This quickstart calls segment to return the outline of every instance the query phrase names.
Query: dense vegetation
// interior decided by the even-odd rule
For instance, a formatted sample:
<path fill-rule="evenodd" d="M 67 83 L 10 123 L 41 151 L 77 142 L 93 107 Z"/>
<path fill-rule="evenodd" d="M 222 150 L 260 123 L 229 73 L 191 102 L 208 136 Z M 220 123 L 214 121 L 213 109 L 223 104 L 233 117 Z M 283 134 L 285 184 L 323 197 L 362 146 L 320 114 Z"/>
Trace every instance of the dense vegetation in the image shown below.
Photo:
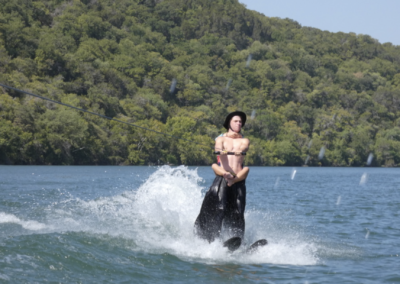
<path fill-rule="evenodd" d="M 198 165 L 211 163 L 215 158 L 212 154 L 213 138 L 224 131 L 222 124 L 227 112 L 243 109 L 249 116 L 244 133 L 253 142 L 245 162 L 249 165 L 304 165 L 306 158 L 309 165 L 364 166 L 370 153 L 374 155 L 373 166 L 396 166 L 400 163 L 400 47 L 389 43 L 381 44 L 367 35 L 336 33 L 303 27 L 293 20 L 273 18 L 248 10 L 236 0 L 40 0 L 0 0 L 0 79 L 1 83 L 95 112 L 209 146 L 202 146 L 98 117 L 0 87 L 0 164 L 153 164 L 164 163 Z M 318 156 L 322 147 L 326 148 L 324 158 L 319 161 Z"/>

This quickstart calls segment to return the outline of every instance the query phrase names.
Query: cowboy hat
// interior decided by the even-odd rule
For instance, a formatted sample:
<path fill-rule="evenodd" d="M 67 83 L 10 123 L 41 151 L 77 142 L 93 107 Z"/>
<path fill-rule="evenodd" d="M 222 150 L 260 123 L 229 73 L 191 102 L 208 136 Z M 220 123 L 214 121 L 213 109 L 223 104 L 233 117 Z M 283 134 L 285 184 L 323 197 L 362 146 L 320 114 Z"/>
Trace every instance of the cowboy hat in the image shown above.
<path fill-rule="evenodd" d="M 228 114 L 223 125 L 227 130 L 228 130 L 230 126 L 230 122 L 233 117 L 236 116 L 240 116 L 242 120 L 242 128 L 245 124 L 246 120 L 247 117 L 245 113 L 240 111 L 235 111 L 233 112 Z"/>

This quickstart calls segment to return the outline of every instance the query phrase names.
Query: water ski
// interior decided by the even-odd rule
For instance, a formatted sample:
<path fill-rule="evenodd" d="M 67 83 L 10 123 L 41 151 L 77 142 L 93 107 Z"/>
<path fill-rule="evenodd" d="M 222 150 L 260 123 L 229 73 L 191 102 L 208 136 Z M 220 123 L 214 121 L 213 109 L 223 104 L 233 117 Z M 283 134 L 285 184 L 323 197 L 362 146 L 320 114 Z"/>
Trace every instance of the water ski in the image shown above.
<path fill-rule="evenodd" d="M 229 239 L 223 243 L 223 247 L 227 247 L 230 252 L 232 252 L 238 249 L 241 245 L 241 241 L 242 241 L 240 237 L 234 237 Z M 265 239 L 261 239 L 259 240 L 258 240 L 248 247 L 245 251 L 247 253 L 253 253 L 260 247 L 262 247 L 268 244 L 267 240 Z"/>
<path fill-rule="evenodd" d="M 252 253 L 254 252 L 260 247 L 267 245 L 267 243 L 268 243 L 266 239 L 261 239 L 255 242 L 250 246 L 246 249 L 246 253 Z"/>
<path fill-rule="evenodd" d="M 241 244 L 241 238 L 239 237 L 234 237 L 229 239 L 223 243 L 223 247 L 227 247 L 229 251 L 233 252 L 239 248 Z"/>

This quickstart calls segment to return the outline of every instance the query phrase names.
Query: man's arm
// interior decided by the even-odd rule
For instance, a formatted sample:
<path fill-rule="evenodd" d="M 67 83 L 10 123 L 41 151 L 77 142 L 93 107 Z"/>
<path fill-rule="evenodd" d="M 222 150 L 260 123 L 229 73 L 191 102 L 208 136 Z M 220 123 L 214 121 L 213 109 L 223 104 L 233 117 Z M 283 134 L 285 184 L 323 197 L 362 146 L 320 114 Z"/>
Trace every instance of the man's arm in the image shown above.
<path fill-rule="evenodd" d="M 211 166 L 215 174 L 219 176 L 223 176 L 226 172 L 224 169 L 217 164 L 215 163 L 213 163 L 212 166 Z"/>
<path fill-rule="evenodd" d="M 218 137 L 216 140 L 215 147 L 215 151 L 220 151 L 220 153 L 221 169 L 226 172 L 232 173 L 234 172 L 232 168 L 230 167 L 227 156 L 227 152 L 225 148 L 224 150 L 224 137 Z M 214 169 L 215 173 L 218 175 L 220 174 Z"/>
<path fill-rule="evenodd" d="M 215 141 L 216 141 L 215 144 L 215 151 L 220 151 L 222 154 L 222 152 L 224 149 L 223 150 L 223 145 L 224 137 L 217 137 Z"/>
<path fill-rule="evenodd" d="M 249 148 L 250 144 L 250 140 L 247 138 L 243 138 L 243 142 L 240 148 L 240 151 L 247 152 Z"/>

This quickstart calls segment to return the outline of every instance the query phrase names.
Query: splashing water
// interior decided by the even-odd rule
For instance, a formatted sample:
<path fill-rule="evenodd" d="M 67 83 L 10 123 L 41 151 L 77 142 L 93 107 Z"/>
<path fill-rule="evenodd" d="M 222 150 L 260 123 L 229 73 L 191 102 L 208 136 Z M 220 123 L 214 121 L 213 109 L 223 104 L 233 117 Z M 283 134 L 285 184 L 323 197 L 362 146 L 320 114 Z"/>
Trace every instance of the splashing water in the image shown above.
<path fill-rule="evenodd" d="M 69 232 L 81 232 L 107 239 L 120 238 L 129 240 L 129 245 L 125 249 L 154 254 L 162 254 L 167 253 L 185 260 L 206 263 L 269 263 L 299 265 L 315 265 L 320 261 L 316 255 L 319 248 L 315 242 L 292 230 L 290 224 L 282 231 L 282 222 L 276 221 L 267 213 L 258 211 L 254 209 L 246 211 L 245 215 L 246 223 L 245 244 L 249 244 L 260 238 L 268 238 L 268 245 L 249 255 L 243 253 L 245 245 L 233 254 L 227 253 L 226 248 L 222 247 L 221 241 L 216 241 L 211 244 L 194 236 L 193 231 L 194 222 L 199 212 L 203 200 L 204 180 L 198 176 L 196 169 L 189 169 L 184 166 L 174 167 L 162 166 L 149 176 L 137 189 L 126 191 L 121 194 L 86 201 L 70 196 L 67 200 L 49 205 L 45 210 L 46 214 L 44 222 L 24 221 L 13 215 L 0 213 L 0 222 L 9 222 L 17 224 L 36 233 Z M 279 182 L 279 176 L 275 182 L 276 187 Z"/>
<path fill-rule="evenodd" d="M 28 221 L 21 220 L 21 219 L 12 214 L 8 214 L 3 212 L 0 212 L 0 224 L 3 223 L 12 223 L 20 225 L 25 229 L 35 231 L 43 229 L 46 227 L 45 224 L 35 221 L 30 220 Z"/>

